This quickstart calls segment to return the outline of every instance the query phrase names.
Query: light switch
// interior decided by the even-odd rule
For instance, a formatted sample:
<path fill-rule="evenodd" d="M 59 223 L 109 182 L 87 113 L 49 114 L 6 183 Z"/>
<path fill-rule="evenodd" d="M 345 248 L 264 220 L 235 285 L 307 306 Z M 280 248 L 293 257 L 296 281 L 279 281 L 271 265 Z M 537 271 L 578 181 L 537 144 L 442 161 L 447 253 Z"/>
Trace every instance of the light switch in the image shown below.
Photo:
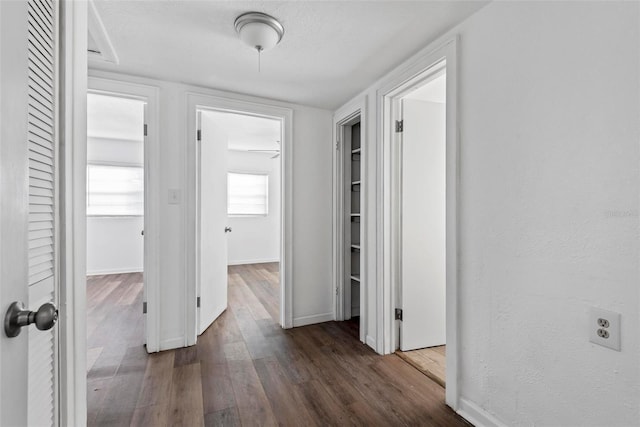
<path fill-rule="evenodd" d="M 177 189 L 169 189 L 168 196 L 169 204 L 180 204 L 181 200 L 181 190 Z"/>

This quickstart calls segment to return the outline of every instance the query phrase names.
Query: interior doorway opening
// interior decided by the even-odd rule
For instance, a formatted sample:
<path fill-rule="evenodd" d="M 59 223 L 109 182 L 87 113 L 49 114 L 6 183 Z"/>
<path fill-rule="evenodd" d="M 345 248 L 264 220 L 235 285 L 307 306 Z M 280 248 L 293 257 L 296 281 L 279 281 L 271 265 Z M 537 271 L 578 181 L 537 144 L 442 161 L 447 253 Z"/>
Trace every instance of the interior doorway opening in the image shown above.
<path fill-rule="evenodd" d="M 363 167 L 362 155 L 363 151 L 362 120 L 359 112 L 338 123 L 338 145 L 339 156 L 337 176 L 338 182 L 338 206 L 339 224 L 338 261 L 339 265 L 338 272 L 336 311 L 336 320 L 347 321 L 351 323 L 354 334 L 364 343 L 364 328 L 362 324 L 364 317 L 364 301 L 365 288 L 363 230 Z"/>
<path fill-rule="evenodd" d="M 283 138 L 283 119 L 257 115 L 244 112 L 200 108 L 197 112 L 197 182 L 196 201 L 197 223 L 197 260 L 196 273 L 198 312 L 198 334 L 202 334 L 226 308 L 231 292 L 257 295 L 273 321 L 281 322 L 281 297 L 282 209 L 281 149 Z M 247 275 L 258 276 L 260 280 L 247 282 L 242 278 Z M 260 285 L 250 293 L 244 288 L 248 283 Z"/>
<path fill-rule="evenodd" d="M 87 270 L 87 376 L 89 393 L 103 389 L 98 383 L 104 384 L 110 373 L 116 372 L 120 364 L 133 352 L 145 352 L 146 336 L 146 326 L 143 305 L 145 298 L 145 243 L 144 238 L 146 195 L 145 141 L 146 135 L 145 118 L 146 100 L 138 98 L 133 98 L 123 94 L 89 91 L 87 98 L 87 153 L 86 190 L 87 238 L 86 242 Z M 99 417 L 99 413 L 88 415 Z"/>
<path fill-rule="evenodd" d="M 422 82 L 403 94 L 398 101 L 399 117 L 397 129 L 398 148 L 399 248 L 399 261 L 397 297 L 401 304 L 401 319 L 398 323 L 399 330 L 397 346 L 398 355 L 443 387 L 446 385 L 446 278 L 447 270 L 446 247 L 446 98 L 446 69 L 442 67 Z"/>

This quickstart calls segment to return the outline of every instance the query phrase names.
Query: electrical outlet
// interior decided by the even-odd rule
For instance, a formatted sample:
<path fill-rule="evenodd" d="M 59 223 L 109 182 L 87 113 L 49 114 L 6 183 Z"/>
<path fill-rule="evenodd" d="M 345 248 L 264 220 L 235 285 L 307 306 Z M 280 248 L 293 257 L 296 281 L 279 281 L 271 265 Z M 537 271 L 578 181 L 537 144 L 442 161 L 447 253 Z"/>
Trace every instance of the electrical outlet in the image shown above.
<path fill-rule="evenodd" d="M 621 314 L 594 307 L 590 307 L 588 319 L 589 335 L 590 342 L 618 351 L 621 349 L 620 334 Z"/>

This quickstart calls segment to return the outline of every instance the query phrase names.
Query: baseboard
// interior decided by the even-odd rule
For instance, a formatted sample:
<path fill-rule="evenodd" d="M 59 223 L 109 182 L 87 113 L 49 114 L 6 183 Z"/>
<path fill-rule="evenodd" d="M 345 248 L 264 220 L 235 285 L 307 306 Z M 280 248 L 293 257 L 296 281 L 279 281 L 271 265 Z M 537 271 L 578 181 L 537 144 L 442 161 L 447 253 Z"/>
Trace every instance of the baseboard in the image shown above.
<path fill-rule="evenodd" d="M 457 413 L 460 415 L 476 427 L 505 427 L 507 426 L 495 417 L 487 412 L 482 408 L 474 403 L 460 397 Z"/>
<path fill-rule="evenodd" d="M 139 273 L 143 272 L 143 268 L 126 268 L 124 269 L 111 269 L 101 270 L 89 271 L 85 274 L 88 276 L 104 275 L 117 274 Z"/>
<path fill-rule="evenodd" d="M 178 338 L 173 338 L 161 341 L 160 344 L 159 350 L 161 351 L 179 348 L 181 348 L 185 346 L 184 344 L 185 342 L 183 337 L 176 337 Z"/>
<path fill-rule="evenodd" d="M 375 351 L 377 351 L 376 342 L 376 340 L 370 336 L 366 336 L 366 344 L 370 347 Z"/>
<path fill-rule="evenodd" d="M 333 312 L 329 312 L 331 313 L 326 313 L 322 314 L 307 316 L 298 317 L 293 319 L 293 327 L 296 327 L 325 322 L 334 320 Z"/>
<path fill-rule="evenodd" d="M 228 261 L 228 265 L 242 265 L 253 264 L 272 263 L 276 263 L 280 262 L 279 258 L 274 258 L 276 259 L 262 259 L 250 260 L 232 261 Z"/>
<path fill-rule="evenodd" d="M 360 307 L 352 307 L 351 312 L 352 310 L 351 316 L 354 317 L 360 316 Z"/>

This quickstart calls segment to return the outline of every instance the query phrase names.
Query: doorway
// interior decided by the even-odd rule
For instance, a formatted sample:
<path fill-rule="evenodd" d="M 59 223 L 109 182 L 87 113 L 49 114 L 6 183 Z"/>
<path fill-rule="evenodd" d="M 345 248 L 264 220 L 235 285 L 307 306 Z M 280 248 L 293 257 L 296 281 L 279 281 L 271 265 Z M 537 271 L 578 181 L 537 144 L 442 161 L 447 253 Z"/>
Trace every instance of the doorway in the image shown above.
<path fill-rule="evenodd" d="M 145 320 L 143 313 L 145 248 L 144 234 L 145 218 L 145 119 L 146 101 L 120 94 L 89 91 L 87 98 L 86 242 L 87 302 L 87 376 L 89 401 L 95 400 L 93 392 L 109 392 L 112 377 L 133 353 L 146 354 L 144 347 L 146 343 Z M 99 421 L 101 414 L 92 412 L 89 407 L 88 416 L 90 421 Z"/>
<path fill-rule="evenodd" d="M 226 308 L 228 292 L 240 292 L 241 284 L 235 283 L 243 280 L 238 274 L 249 269 L 256 275 L 263 276 L 263 289 L 252 290 L 254 294 L 264 297 L 263 305 L 267 306 L 273 319 L 280 318 L 279 290 L 276 284 L 280 282 L 281 228 L 281 162 L 282 120 L 274 118 L 258 116 L 246 113 L 211 109 L 199 109 L 197 113 L 197 229 L 197 281 L 198 334 L 202 334 Z"/>
<path fill-rule="evenodd" d="M 364 190 L 363 132 L 362 109 L 349 115 L 336 123 L 337 145 L 335 165 L 336 181 L 334 206 L 337 220 L 336 224 L 334 248 L 336 259 L 336 285 L 335 320 L 351 322 L 351 327 L 362 342 L 367 342 L 364 324 L 366 317 L 366 275 L 364 257 L 366 246 L 364 242 Z"/>
<path fill-rule="evenodd" d="M 446 175 L 446 69 L 433 74 L 422 86 L 414 88 L 400 99 L 401 122 L 401 132 L 398 132 L 400 164 L 400 282 L 398 288 L 398 296 L 402 309 L 402 320 L 399 324 L 399 355 L 426 375 L 444 387 L 446 382 Z"/>
<path fill-rule="evenodd" d="M 459 341 L 458 334 L 458 257 L 458 186 L 459 178 L 457 104 L 457 39 L 451 39 L 435 50 L 426 54 L 379 91 L 382 111 L 382 177 L 381 184 L 383 189 L 380 225 L 385 236 L 390 236 L 383 241 L 380 259 L 382 271 L 389 272 L 382 277 L 381 295 L 384 307 L 383 330 L 383 350 L 385 354 L 404 349 L 446 345 L 443 357 L 438 358 L 444 369 L 445 403 L 456 411 L 459 407 L 458 380 Z M 430 139 L 436 143 L 427 144 L 425 138 L 417 138 L 418 144 L 411 142 L 411 133 L 418 135 L 432 134 Z M 433 308 L 429 308 L 424 301 L 430 290 Z M 433 322 L 433 329 L 429 335 L 424 322 Z M 444 322 L 444 342 L 441 340 Z"/>

